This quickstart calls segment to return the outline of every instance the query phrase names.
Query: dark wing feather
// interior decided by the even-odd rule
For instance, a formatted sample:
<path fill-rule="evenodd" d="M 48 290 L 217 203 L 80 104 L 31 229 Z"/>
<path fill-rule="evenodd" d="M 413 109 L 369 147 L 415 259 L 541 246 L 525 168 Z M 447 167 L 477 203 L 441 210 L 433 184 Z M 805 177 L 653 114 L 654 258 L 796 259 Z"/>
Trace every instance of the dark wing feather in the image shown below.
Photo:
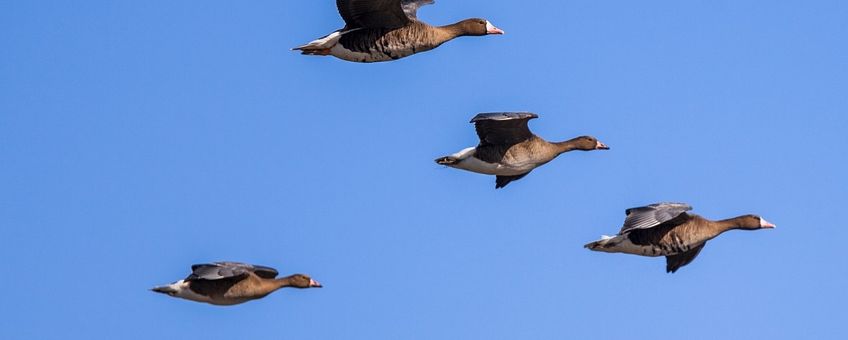
<path fill-rule="evenodd" d="M 684 203 L 659 203 L 643 207 L 633 208 L 626 210 L 627 217 L 621 230 L 620 234 L 637 229 L 645 229 L 655 227 L 671 220 L 679 216 L 688 211 L 692 210 L 692 207 Z"/>
<path fill-rule="evenodd" d="M 526 112 L 503 112 L 501 113 L 480 113 L 470 121 L 475 124 L 476 131 L 480 140 L 480 145 L 491 145 L 510 146 L 527 140 L 534 137 L 528 126 L 528 120 L 538 118 L 537 114 Z"/>
<path fill-rule="evenodd" d="M 240 277 L 248 274 L 254 272 L 259 276 L 265 278 L 274 278 L 278 273 L 273 268 L 262 266 L 254 266 L 249 264 L 234 262 L 216 262 L 209 264 L 198 264 L 192 266 L 192 274 L 185 280 L 218 280 L 222 279 Z"/>
<path fill-rule="evenodd" d="M 500 163 L 503 159 L 508 150 L 513 146 L 511 145 L 479 145 L 475 150 L 474 157 L 488 163 Z"/>
<path fill-rule="evenodd" d="M 279 273 L 276 269 L 270 267 L 257 265 L 254 265 L 254 273 L 258 276 L 262 278 L 271 279 L 276 278 Z"/>
<path fill-rule="evenodd" d="M 417 19 L 417 10 L 421 7 L 427 5 L 433 4 L 435 0 L 401 0 L 401 5 L 403 10 L 408 17 L 413 20 Z"/>
<path fill-rule="evenodd" d="M 512 181 L 518 180 L 526 176 L 529 172 L 526 173 L 514 176 L 496 176 L 496 189 L 499 189 L 504 187 Z"/>
<path fill-rule="evenodd" d="M 704 247 L 706 243 L 706 241 L 698 246 L 693 248 L 688 251 L 675 255 L 670 256 L 666 256 L 667 262 L 667 273 L 674 273 L 680 268 L 690 263 L 697 257 L 700 252 Z"/>
<path fill-rule="evenodd" d="M 359 28 L 400 28 L 412 22 L 402 6 L 402 0 L 337 0 L 337 7 L 340 14 L 346 23 L 346 29 Z M 407 5 L 417 10 L 417 6 L 413 4 Z"/>
<path fill-rule="evenodd" d="M 217 280 L 241 276 L 248 274 L 250 272 L 249 265 L 232 262 L 215 262 L 217 263 L 205 264 L 197 264 L 192 266 L 192 272 L 186 280 Z"/>

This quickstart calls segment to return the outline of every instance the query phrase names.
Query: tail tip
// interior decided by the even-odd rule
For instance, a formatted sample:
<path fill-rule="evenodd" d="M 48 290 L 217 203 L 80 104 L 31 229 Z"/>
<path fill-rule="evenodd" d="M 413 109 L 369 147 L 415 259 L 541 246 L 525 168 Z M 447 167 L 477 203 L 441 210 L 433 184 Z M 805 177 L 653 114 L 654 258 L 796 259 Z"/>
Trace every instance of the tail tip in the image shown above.
<path fill-rule="evenodd" d="M 602 235 L 600 240 L 589 243 L 583 246 L 586 248 L 592 250 L 596 249 L 607 244 L 609 240 L 613 239 L 615 237 L 606 235 Z"/>
<path fill-rule="evenodd" d="M 446 157 L 442 157 L 435 159 L 435 163 L 442 165 L 452 165 L 457 163 L 458 159 L 454 157 L 448 156 L 444 156 Z"/>

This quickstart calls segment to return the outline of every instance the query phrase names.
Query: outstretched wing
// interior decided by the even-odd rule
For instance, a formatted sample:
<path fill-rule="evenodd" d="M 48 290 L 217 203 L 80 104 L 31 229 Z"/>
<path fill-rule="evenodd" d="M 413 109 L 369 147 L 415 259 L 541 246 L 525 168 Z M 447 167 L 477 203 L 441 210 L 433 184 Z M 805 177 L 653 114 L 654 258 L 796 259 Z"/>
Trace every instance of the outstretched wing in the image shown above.
<path fill-rule="evenodd" d="M 209 264 L 197 264 L 192 266 L 192 274 L 185 280 L 218 280 L 243 276 L 253 272 L 257 275 L 264 278 L 275 278 L 279 273 L 273 268 L 262 266 L 256 266 L 248 264 L 235 262 L 216 262 Z"/>
<path fill-rule="evenodd" d="M 627 209 L 626 212 L 627 216 L 620 232 L 622 234 L 637 229 L 646 229 L 656 227 L 677 217 L 692 209 L 692 207 L 684 203 L 659 203 L 642 207 Z"/>
<path fill-rule="evenodd" d="M 401 0 L 401 3 L 403 10 L 410 19 L 417 19 L 417 10 L 421 7 L 427 5 L 434 4 L 434 0 Z"/>
<path fill-rule="evenodd" d="M 499 189 L 504 187 L 511 182 L 514 181 L 518 180 L 526 176 L 529 172 L 526 173 L 514 176 L 496 176 L 496 189 Z"/>
<path fill-rule="evenodd" d="M 475 125 L 475 129 L 480 140 L 480 146 L 490 145 L 509 146 L 531 139 L 533 135 L 528 126 L 529 119 L 539 118 L 537 114 L 526 112 L 501 112 L 499 113 L 482 113 L 475 116 L 471 121 Z"/>
<path fill-rule="evenodd" d="M 706 243 L 706 241 L 700 245 L 691 249 L 690 250 L 679 254 L 666 257 L 667 261 L 667 273 L 674 273 L 680 268 L 692 262 L 697 256 L 704 247 Z"/>
<path fill-rule="evenodd" d="M 433 0 L 336 0 L 338 11 L 346 23 L 346 29 L 359 28 L 396 28 L 404 26 L 417 18 L 417 11 L 419 7 L 433 3 Z"/>

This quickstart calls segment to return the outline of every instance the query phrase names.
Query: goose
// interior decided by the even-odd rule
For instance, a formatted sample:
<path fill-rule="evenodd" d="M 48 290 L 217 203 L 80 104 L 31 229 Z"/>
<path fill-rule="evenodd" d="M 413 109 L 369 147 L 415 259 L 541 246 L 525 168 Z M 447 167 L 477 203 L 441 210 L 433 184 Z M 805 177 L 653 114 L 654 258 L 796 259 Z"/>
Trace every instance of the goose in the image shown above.
<path fill-rule="evenodd" d="M 609 150 L 608 146 L 591 136 L 583 136 L 562 142 L 549 142 L 533 134 L 528 127 L 528 121 L 539 116 L 529 112 L 497 112 L 495 113 L 481 113 L 475 116 L 471 121 L 474 125 L 480 141 L 476 147 L 470 147 L 448 156 L 437 158 L 435 163 L 450 167 L 488 175 L 496 175 L 496 189 L 502 188 L 511 182 L 522 178 L 536 168 L 547 163 L 563 153 L 576 150 L 586 151 L 597 150 Z"/>
<path fill-rule="evenodd" d="M 270 267 L 234 262 L 216 262 L 208 264 L 197 264 L 192 266 L 192 273 L 186 278 L 167 285 L 151 288 L 152 291 L 179 298 L 216 305 L 234 305 L 261 298 L 281 288 L 289 287 L 298 288 L 322 288 L 321 284 L 304 274 L 296 274 L 282 278 L 276 278 L 278 271 Z"/>
<path fill-rule="evenodd" d="M 419 7 L 435 3 L 433 0 L 336 0 L 337 8 L 345 23 L 345 27 L 330 34 L 299 47 L 293 48 L 305 55 L 315 55 L 322 56 L 331 55 L 344 60 L 365 63 L 390 61 L 433 49 L 448 41 L 461 36 L 480 36 L 505 33 L 484 19 L 467 19 L 447 26 L 431 26 L 417 19 L 417 11 Z"/>
<path fill-rule="evenodd" d="M 651 257 L 666 256 L 666 273 L 674 273 L 682 267 L 692 262 L 705 246 L 706 242 L 729 230 L 754 230 L 775 228 L 775 225 L 756 215 L 746 215 L 718 221 L 712 221 L 697 215 L 686 213 L 693 208 L 686 203 L 658 203 L 650 205 L 626 210 L 626 219 L 620 232 L 615 237 L 605 236 L 600 240 L 585 245 L 589 250 L 613 253 L 624 253 Z"/>

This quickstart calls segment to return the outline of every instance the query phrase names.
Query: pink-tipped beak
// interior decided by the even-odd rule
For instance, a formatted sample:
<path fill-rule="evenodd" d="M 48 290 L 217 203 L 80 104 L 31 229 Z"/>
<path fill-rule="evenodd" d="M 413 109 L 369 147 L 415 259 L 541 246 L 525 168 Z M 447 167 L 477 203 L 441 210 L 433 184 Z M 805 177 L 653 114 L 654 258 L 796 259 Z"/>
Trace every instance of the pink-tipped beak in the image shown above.
<path fill-rule="evenodd" d="M 502 30 L 494 26 L 489 22 L 488 21 L 486 22 L 487 34 L 495 34 L 502 35 L 506 33 Z"/>
<path fill-rule="evenodd" d="M 610 147 L 603 143 L 599 141 L 597 143 L 596 149 L 599 150 L 609 150 L 610 148 Z"/>
<path fill-rule="evenodd" d="M 761 227 L 764 228 L 776 228 L 776 225 L 773 224 L 763 219 L 761 219 Z"/>
<path fill-rule="evenodd" d="M 318 288 L 322 288 L 323 286 L 318 282 L 313 279 L 310 279 L 310 283 L 309 286 L 311 287 Z"/>

